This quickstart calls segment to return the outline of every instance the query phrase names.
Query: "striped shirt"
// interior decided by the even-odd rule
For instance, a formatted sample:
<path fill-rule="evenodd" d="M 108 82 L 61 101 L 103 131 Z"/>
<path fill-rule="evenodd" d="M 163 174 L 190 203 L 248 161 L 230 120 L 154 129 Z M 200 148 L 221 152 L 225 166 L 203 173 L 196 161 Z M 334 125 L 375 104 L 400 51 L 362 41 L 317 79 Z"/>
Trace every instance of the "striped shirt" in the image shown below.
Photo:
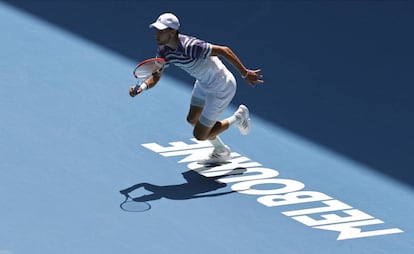
<path fill-rule="evenodd" d="M 210 88 L 214 87 L 217 80 L 221 77 L 229 72 L 220 59 L 216 56 L 211 56 L 212 48 L 212 44 L 206 42 L 191 36 L 179 34 L 179 42 L 178 47 L 176 50 L 164 45 L 158 47 L 157 56 L 165 59 L 166 63 L 165 68 L 172 64 L 182 69 L 198 80 L 204 88 Z"/>

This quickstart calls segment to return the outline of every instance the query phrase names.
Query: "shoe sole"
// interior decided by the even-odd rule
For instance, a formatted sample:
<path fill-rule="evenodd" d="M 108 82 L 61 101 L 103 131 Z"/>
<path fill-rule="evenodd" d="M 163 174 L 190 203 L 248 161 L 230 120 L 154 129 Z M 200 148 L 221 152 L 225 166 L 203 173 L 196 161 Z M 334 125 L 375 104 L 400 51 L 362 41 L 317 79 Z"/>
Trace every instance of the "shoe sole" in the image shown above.
<path fill-rule="evenodd" d="M 221 162 L 197 162 L 197 164 L 207 166 L 218 166 L 222 165 L 229 164 L 232 162 L 230 161 L 223 161 Z"/>

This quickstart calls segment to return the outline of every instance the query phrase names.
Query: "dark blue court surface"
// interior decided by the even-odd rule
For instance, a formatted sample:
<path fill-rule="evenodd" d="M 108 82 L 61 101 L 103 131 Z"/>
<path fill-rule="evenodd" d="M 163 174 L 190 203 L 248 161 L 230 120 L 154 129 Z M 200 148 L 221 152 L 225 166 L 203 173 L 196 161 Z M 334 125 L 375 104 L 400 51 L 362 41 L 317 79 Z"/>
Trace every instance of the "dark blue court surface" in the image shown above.
<path fill-rule="evenodd" d="M 405 1 L 357 2 L 218 2 L 158 1 L 140 3 L 133 1 L 6 1 L 0 3 L 0 58 L 0 254 L 41 253 L 277 253 L 400 253 L 414 253 L 414 191 L 411 155 L 414 147 L 413 128 L 414 41 L 412 30 L 414 23 L 413 4 Z M 192 140 L 192 130 L 185 121 L 193 80 L 173 67 L 169 68 L 157 87 L 133 99 L 128 96 L 128 89 L 134 82 L 131 72 L 137 62 L 155 54 L 154 34 L 147 26 L 163 11 L 174 11 L 182 20 L 182 31 L 215 43 L 229 45 L 250 68 L 263 68 L 266 84 L 253 90 L 238 79 L 239 93 L 223 117 L 229 116 L 240 103 L 245 103 L 252 109 L 252 133 L 242 137 L 234 127 L 221 137 L 233 149 L 232 163 L 219 166 L 203 167 L 194 160 L 210 150 L 209 143 Z M 123 210 L 120 206 L 125 200 L 124 193 L 131 196 Z"/>

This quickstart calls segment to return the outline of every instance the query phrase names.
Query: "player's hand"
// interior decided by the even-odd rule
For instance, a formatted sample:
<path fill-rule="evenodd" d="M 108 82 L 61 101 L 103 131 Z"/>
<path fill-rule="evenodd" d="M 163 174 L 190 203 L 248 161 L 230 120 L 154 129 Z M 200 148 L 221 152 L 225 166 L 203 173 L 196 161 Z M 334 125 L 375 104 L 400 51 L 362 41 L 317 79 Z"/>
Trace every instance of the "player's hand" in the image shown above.
<path fill-rule="evenodd" d="M 262 84 L 263 82 L 263 76 L 261 73 L 261 69 L 256 69 L 258 70 L 247 70 L 247 73 L 243 76 L 242 76 L 249 85 L 253 87 L 258 84 Z"/>
<path fill-rule="evenodd" d="M 133 85 L 135 86 L 131 86 L 129 90 L 129 94 L 131 97 L 135 97 L 137 95 L 142 92 L 142 90 L 139 85 Z"/>

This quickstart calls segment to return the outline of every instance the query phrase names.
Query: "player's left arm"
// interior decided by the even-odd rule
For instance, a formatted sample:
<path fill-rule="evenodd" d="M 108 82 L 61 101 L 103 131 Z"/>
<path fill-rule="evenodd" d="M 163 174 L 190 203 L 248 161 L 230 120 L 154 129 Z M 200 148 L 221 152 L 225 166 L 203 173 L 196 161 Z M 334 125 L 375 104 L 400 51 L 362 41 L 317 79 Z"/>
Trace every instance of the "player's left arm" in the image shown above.
<path fill-rule="evenodd" d="M 251 85 L 259 84 L 263 83 L 262 75 L 260 74 L 261 70 L 260 69 L 252 70 L 246 68 L 239 58 L 229 47 L 225 46 L 216 45 L 212 45 L 211 57 L 212 56 L 220 56 L 222 57 L 231 64 L 239 71 L 241 75 L 246 81 L 248 83 Z"/>

